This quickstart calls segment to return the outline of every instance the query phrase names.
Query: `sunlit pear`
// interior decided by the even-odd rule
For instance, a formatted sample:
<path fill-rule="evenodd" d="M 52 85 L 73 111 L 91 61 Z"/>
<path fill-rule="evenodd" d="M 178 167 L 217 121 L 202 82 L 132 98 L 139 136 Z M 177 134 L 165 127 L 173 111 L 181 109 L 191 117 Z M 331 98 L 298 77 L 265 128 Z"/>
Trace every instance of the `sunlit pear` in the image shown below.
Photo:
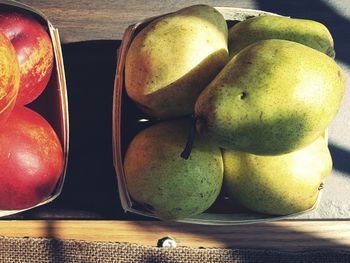
<path fill-rule="evenodd" d="M 184 160 L 180 155 L 186 142 L 187 137 L 187 133 L 190 128 L 190 123 L 186 120 L 177 120 L 175 121 L 166 121 L 147 128 L 136 135 L 130 144 L 127 151 L 124 162 L 124 167 L 128 192 L 134 201 L 157 217 L 166 220 L 172 220 L 185 218 L 202 213 L 212 205 L 219 194 L 221 189 L 223 177 L 223 162 L 221 152 L 218 147 L 200 139 L 196 141 L 193 147 L 191 156 L 188 160 Z"/>
<path fill-rule="evenodd" d="M 304 45 L 290 41 L 273 39 L 275 40 L 263 40 L 248 46 L 231 59 L 218 75 L 201 94 L 196 103 L 195 112 L 197 120 L 197 129 L 200 134 L 213 141 L 222 148 L 243 151 L 263 155 L 277 155 L 297 150 L 311 143 L 322 134 L 338 111 L 345 89 L 345 80 L 341 69 L 332 58 L 318 51 Z"/>
<path fill-rule="evenodd" d="M 230 55 L 232 56 L 236 54 L 245 47 L 260 40 L 275 39 L 281 39 L 288 40 L 300 43 L 324 53 L 333 58 L 335 55 L 333 39 L 329 31 L 326 26 L 316 21 L 304 19 L 291 18 L 279 16 L 263 15 L 242 21 L 236 24 L 229 29 L 229 47 Z"/>
<path fill-rule="evenodd" d="M 127 54 L 125 68 L 125 85 L 128 96 L 134 101 L 149 115 L 158 118 L 165 119 L 193 113 L 195 102 L 200 93 L 205 87 L 216 75 L 227 62 L 229 58 L 227 43 L 227 25 L 225 19 L 215 8 L 205 5 L 195 5 L 161 17 L 153 21 L 138 33 L 132 42 Z"/>
<path fill-rule="evenodd" d="M 302 149 L 291 153 L 277 156 L 262 156 L 231 150 L 223 150 L 224 166 L 224 186 L 226 190 L 231 198 L 238 201 L 246 207 L 257 212 L 278 215 L 286 215 L 304 211 L 313 207 L 316 202 L 325 177 L 330 174 L 332 167 L 332 159 L 325 141 L 322 135 L 314 142 Z"/>

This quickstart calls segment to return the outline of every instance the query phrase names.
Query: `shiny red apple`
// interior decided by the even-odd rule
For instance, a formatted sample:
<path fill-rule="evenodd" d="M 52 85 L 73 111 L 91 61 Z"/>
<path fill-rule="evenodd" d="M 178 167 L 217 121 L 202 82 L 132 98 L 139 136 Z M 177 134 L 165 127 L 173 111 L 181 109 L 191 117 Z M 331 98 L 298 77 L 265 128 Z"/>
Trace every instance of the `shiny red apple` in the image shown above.
<path fill-rule="evenodd" d="M 4 34 L 0 32 L 0 126 L 5 122 L 11 112 L 16 100 L 17 95 L 19 86 L 20 74 L 19 67 L 15 50 L 11 43 Z"/>
<path fill-rule="evenodd" d="M 4 10 L 0 12 L 0 31 L 6 35 L 12 43 L 16 51 L 20 67 L 21 76 L 20 79 L 20 87 L 16 103 L 18 105 L 25 105 L 33 101 L 40 95 L 47 85 L 52 72 L 54 61 L 53 49 L 51 39 L 46 31 L 44 26 L 31 16 L 27 14 Z"/>
<path fill-rule="evenodd" d="M 62 173 L 64 164 L 64 159 L 61 144 L 55 132 L 48 122 L 39 114 L 23 106 L 16 106 L 13 110 L 7 121 L 0 128 L 0 210 L 13 210 L 29 208 L 47 199 L 52 193 Z"/>

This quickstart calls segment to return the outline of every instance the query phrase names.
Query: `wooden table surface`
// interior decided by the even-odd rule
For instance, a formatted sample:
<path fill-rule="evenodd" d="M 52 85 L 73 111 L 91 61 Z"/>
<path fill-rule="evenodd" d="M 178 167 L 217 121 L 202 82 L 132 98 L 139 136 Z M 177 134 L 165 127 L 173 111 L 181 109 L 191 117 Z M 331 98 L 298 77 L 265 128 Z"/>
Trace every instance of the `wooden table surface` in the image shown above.
<path fill-rule="evenodd" d="M 256 8 L 255 1 L 248 0 L 235 1 L 234 5 L 231 1 L 177 1 L 173 0 L 169 1 L 139 1 L 135 0 L 121 1 L 110 0 L 92 1 L 84 0 L 86 1 L 19 1 L 41 10 L 49 18 L 52 23 L 60 29 L 63 43 L 69 43 L 90 40 L 121 40 L 123 33 L 127 26 L 135 23 L 147 18 L 174 11 L 193 4 L 204 3 L 216 6 L 226 6 L 246 8 Z"/>
<path fill-rule="evenodd" d="M 169 234 L 176 239 L 179 245 L 199 247 L 244 247 L 261 248 L 266 247 L 291 250 L 315 249 L 321 247 L 350 249 L 350 194 L 350 164 L 350 145 L 348 121 L 349 113 L 345 103 L 330 130 L 330 147 L 334 161 L 334 168 L 321 214 L 314 214 L 310 220 L 303 219 L 251 225 L 235 226 L 207 226 L 160 222 L 134 215 L 124 214 L 119 202 L 112 159 L 111 142 L 111 111 L 116 54 L 126 27 L 143 19 L 173 11 L 192 4 L 204 3 L 216 6 L 223 6 L 258 9 L 295 17 L 312 19 L 322 22 L 328 26 L 334 37 L 337 54 L 337 60 L 349 77 L 350 54 L 349 41 L 350 15 L 350 0 L 338 1 L 259 1 L 245 0 L 229 1 L 139 1 L 135 0 L 121 1 L 114 0 L 88 1 L 55 1 L 26 0 L 20 1 L 42 11 L 60 32 L 67 80 L 70 114 L 71 140 L 69 165 L 64 190 L 60 197 L 51 204 L 0 220 L 0 236 L 49 236 L 58 238 L 126 242 L 145 244 L 154 246 L 159 238 Z M 332 204 L 333 196 L 337 196 L 336 202 L 339 206 Z M 344 101 L 350 102 L 349 91 Z M 327 210 L 327 206 L 333 207 L 334 211 Z"/>
<path fill-rule="evenodd" d="M 230 248 L 273 249 L 287 251 L 298 251 L 326 249 L 333 249 L 350 250 L 350 223 L 341 221 L 336 223 L 329 221 L 283 221 L 260 224 L 256 224 L 241 226 L 208 226 L 148 221 L 135 221 L 97 220 L 90 221 L 82 220 L 40 220 L 20 222 L 13 220 L 0 222 L 0 236 L 19 237 L 46 237 L 58 239 L 75 239 L 89 241 L 122 242 L 135 243 L 150 246 L 156 246 L 159 239 L 170 236 L 177 242 L 177 246 L 195 247 Z"/>

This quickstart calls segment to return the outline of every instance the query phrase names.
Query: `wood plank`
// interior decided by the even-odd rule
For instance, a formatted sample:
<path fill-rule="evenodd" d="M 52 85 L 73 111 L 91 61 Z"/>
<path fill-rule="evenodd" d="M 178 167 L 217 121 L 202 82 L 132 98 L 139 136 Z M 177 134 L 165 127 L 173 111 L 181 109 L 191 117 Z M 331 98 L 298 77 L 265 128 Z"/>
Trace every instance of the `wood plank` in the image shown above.
<path fill-rule="evenodd" d="M 151 221 L 117 221 L 75 220 L 27 221 L 5 220 L 0 222 L 0 236 L 19 237 L 50 237 L 60 239 L 76 239 L 90 241 L 121 242 L 133 243 L 152 246 L 156 246 L 158 240 L 166 236 L 170 236 L 177 241 L 178 246 L 195 247 L 240 248 L 266 248 L 290 251 L 296 251 L 325 248 L 330 249 L 338 248 L 350 250 L 350 221 L 339 221 L 335 224 L 334 221 L 282 221 L 260 224 L 233 226 L 213 226 L 197 225 Z"/>
<path fill-rule="evenodd" d="M 196 1 L 176 0 L 162 1 L 132 0 L 124 1 L 103 0 L 97 1 L 82 0 L 78 1 L 56 1 L 34 0 L 22 0 L 21 2 L 41 11 L 47 16 L 54 26 L 59 29 L 62 41 L 64 43 L 92 40 L 120 40 L 126 27 L 147 18 L 175 11 L 181 8 L 199 3 Z M 256 8 L 255 1 L 251 0 L 246 1 L 242 0 L 235 1 L 223 0 L 214 1 L 214 0 L 200 2 L 214 6 L 222 6 L 246 8 Z"/>

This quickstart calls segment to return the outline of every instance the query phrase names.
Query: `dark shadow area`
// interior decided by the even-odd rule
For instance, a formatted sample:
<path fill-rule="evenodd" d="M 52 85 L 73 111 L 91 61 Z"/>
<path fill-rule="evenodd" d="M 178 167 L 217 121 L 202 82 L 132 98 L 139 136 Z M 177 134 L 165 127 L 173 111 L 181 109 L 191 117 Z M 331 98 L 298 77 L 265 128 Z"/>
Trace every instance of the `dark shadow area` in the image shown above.
<path fill-rule="evenodd" d="M 66 262 L 69 260 L 66 256 L 62 248 L 60 239 L 57 236 L 55 228 L 54 221 L 46 221 L 46 238 L 50 239 L 50 241 L 48 244 L 48 254 L 50 258 L 50 262 Z"/>
<path fill-rule="evenodd" d="M 348 175 L 350 175 L 350 167 L 349 163 L 350 157 L 350 152 L 340 148 L 334 145 L 329 145 L 329 149 L 332 157 L 333 163 L 333 169 L 335 169 L 344 173 Z"/>
<path fill-rule="evenodd" d="M 62 194 L 55 202 L 55 207 L 70 210 L 79 210 L 92 212 L 99 216 L 108 218 L 117 216 L 121 210 L 118 197 L 116 179 L 112 159 L 112 127 L 111 123 L 112 117 L 112 101 L 114 77 L 117 51 L 120 41 L 93 41 L 82 43 L 63 45 L 62 49 L 67 82 L 70 122 L 70 147 L 68 167 L 66 179 Z"/>
<path fill-rule="evenodd" d="M 296 18 L 311 19 L 323 23 L 328 28 L 334 39 L 336 55 L 336 59 L 346 63 L 350 65 L 349 31 L 350 25 L 350 21 L 336 12 L 333 8 L 322 1 L 318 0 L 289 1 L 279 1 L 261 0 L 257 0 L 257 8 L 262 10 Z M 345 2 L 341 5 L 346 5 Z"/>

